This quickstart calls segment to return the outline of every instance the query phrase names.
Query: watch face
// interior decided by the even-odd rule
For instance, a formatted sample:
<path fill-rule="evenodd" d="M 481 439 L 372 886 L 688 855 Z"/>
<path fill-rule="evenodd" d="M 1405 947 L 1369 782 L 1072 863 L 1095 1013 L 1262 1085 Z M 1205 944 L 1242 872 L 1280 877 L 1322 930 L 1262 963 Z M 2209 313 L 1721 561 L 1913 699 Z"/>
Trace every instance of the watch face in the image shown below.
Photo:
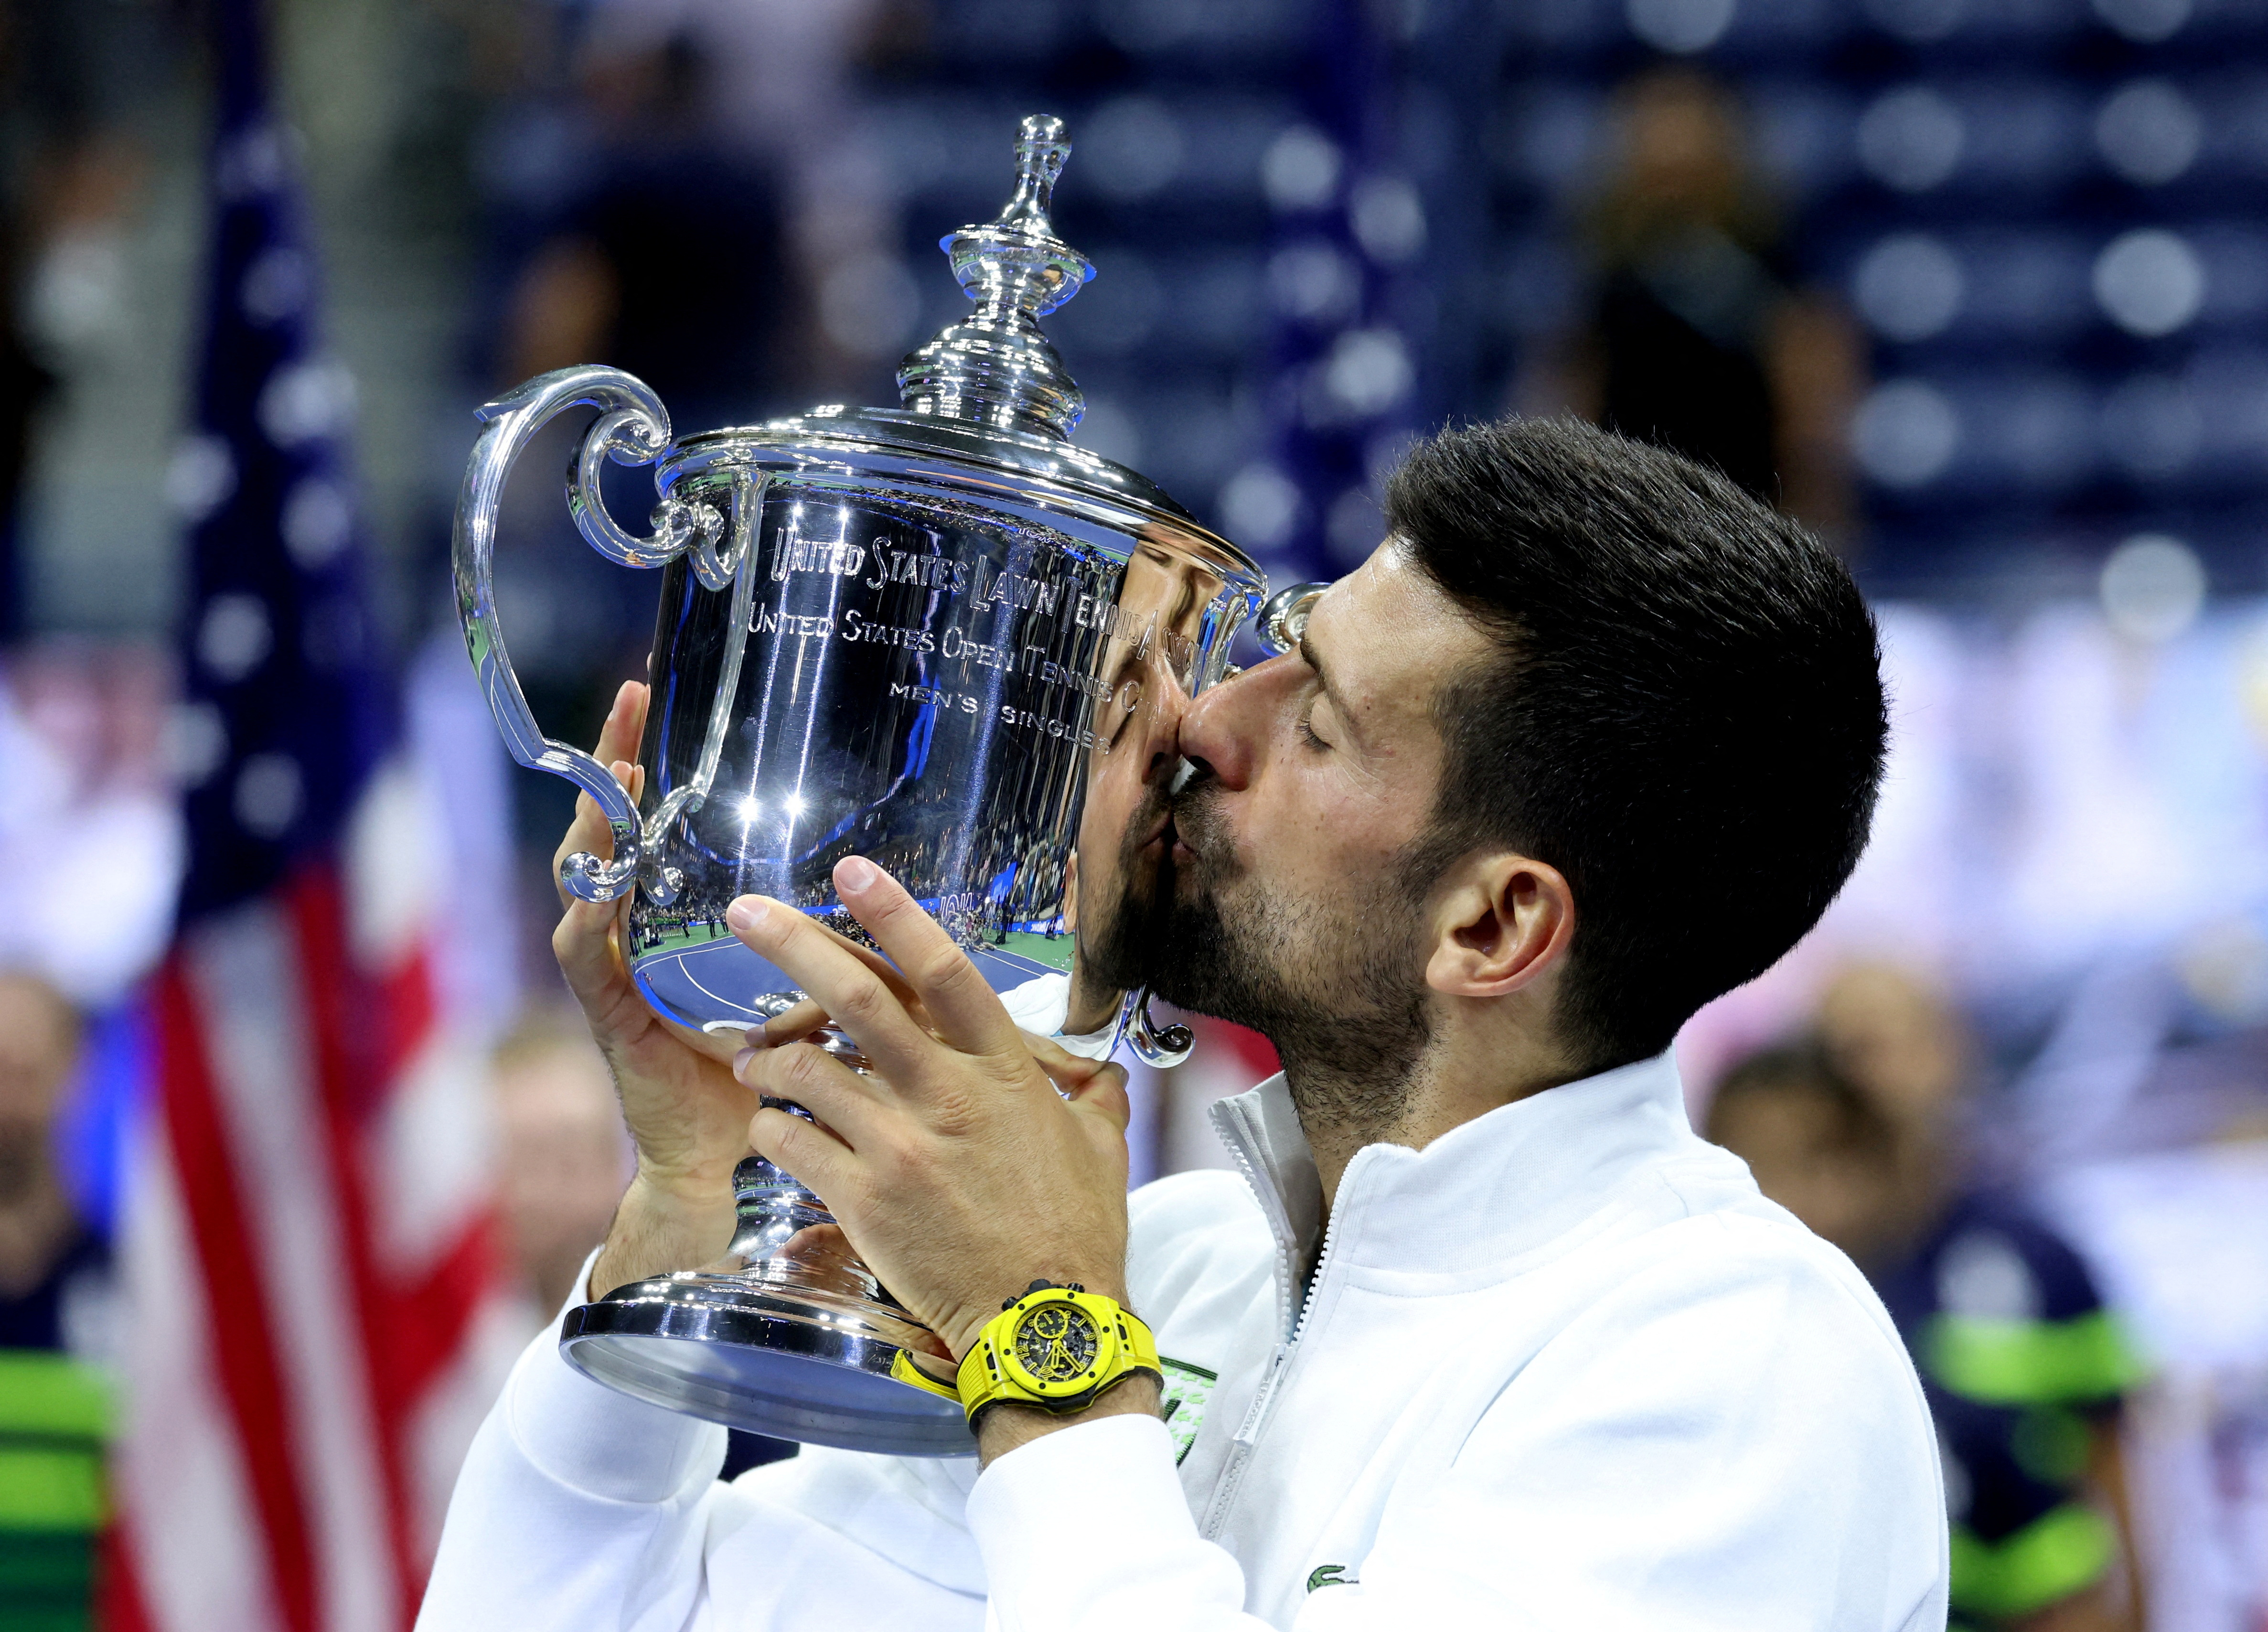
<path fill-rule="evenodd" d="M 1042 1303 L 1030 1311 L 1017 1327 L 1013 1345 L 1018 1363 L 1036 1382 L 1043 1385 L 1066 1383 L 1082 1377 L 1094 1367 L 1100 1349 L 1100 1333 L 1091 1315 L 1069 1302 Z"/>

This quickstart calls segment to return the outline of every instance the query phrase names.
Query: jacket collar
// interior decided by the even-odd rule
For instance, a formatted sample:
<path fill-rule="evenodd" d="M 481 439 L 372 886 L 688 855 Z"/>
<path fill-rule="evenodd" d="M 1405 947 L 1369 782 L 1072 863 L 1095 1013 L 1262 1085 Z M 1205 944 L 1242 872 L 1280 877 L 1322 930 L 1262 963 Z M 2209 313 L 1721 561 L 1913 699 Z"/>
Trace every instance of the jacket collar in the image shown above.
<path fill-rule="evenodd" d="M 1739 1163 L 1695 1136 L 1688 1120 L 1681 1080 L 1668 1052 L 1532 1095 L 1455 1127 L 1423 1150 L 1376 1143 L 1358 1152 L 1342 1178 L 1332 1229 L 1333 1257 L 1361 1266 L 1427 1271 L 1462 1270 L 1524 1254 L 1548 1244 L 1599 1212 L 1620 1182 L 1642 1168 L 1677 1156 L 1705 1156 Z M 1252 1184 L 1292 1278 L 1314 1260 L 1323 1222 L 1322 1198 L 1314 1158 L 1280 1073 L 1246 1094 L 1218 1102 L 1211 1110 L 1217 1129 Z"/>

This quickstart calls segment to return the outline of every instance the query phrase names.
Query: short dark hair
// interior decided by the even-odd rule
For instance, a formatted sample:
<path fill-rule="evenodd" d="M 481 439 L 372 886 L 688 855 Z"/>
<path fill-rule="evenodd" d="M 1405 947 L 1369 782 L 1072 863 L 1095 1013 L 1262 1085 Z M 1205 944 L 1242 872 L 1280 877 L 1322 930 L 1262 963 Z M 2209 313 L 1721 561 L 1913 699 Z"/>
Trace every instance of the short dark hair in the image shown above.
<path fill-rule="evenodd" d="M 1447 431 L 1418 447 L 1388 484 L 1385 517 L 1424 572 L 1495 639 L 1496 659 L 1443 682 L 1434 703 L 1447 757 L 1432 825 L 1418 850 L 1442 867 L 1481 846 L 1513 847 L 1562 871 L 1574 893 L 1577 919 L 1558 1018 L 1571 1043 L 1594 1070 L 1660 1052 L 1699 1006 L 1765 971 L 1812 927 L 1848 877 L 1866 844 L 1883 760 L 1888 720 L 1875 624 L 1846 566 L 1812 535 L 1706 467 L 1578 421 L 1518 417 Z"/>

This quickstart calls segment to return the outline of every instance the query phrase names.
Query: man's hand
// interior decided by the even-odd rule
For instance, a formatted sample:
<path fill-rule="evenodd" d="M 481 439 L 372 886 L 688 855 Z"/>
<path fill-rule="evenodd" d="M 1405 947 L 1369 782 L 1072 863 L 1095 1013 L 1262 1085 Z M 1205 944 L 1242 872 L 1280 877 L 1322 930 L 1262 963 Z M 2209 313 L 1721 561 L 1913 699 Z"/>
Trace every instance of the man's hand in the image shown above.
<path fill-rule="evenodd" d="M 621 948 L 621 925 L 628 901 L 592 905 L 561 890 L 563 914 L 552 939 L 555 954 L 614 1078 L 637 1154 L 637 1168 L 591 1278 L 593 1296 L 646 1275 L 698 1266 L 719 1256 L 729 1241 L 733 1220 L 731 1182 L 733 1168 L 747 1153 L 747 1129 L 753 1097 L 733 1077 L 728 1060 L 739 1039 L 718 1039 L 662 1022 L 649 1008 L 631 980 Z M 644 771 L 631 763 L 643 728 L 648 688 L 630 682 L 620 690 L 600 735 L 595 755 L 635 798 L 642 785 Z M 583 794 L 554 862 L 576 850 L 611 856 L 611 834 L 594 801 Z"/>
<path fill-rule="evenodd" d="M 804 1106 L 820 1126 L 767 1107 L 747 1125 L 754 1147 L 822 1197 L 865 1262 L 960 1359 L 988 1321 L 1035 1278 L 1068 1282 L 1124 1301 L 1128 1105 L 1122 1068 L 1079 1058 L 1020 1030 L 970 961 L 896 882 L 860 857 L 838 863 L 833 876 L 841 899 L 897 967 L 895 978 L 796 909 L 755 896 L 734 901 L 726 919 L 740 940 L 792 977 L 859 1045 L 873 1074 L 858 1074 L 816 1047 L 792 1044 L 742 1052 L 734 1067 L 749 1089 Z"/>

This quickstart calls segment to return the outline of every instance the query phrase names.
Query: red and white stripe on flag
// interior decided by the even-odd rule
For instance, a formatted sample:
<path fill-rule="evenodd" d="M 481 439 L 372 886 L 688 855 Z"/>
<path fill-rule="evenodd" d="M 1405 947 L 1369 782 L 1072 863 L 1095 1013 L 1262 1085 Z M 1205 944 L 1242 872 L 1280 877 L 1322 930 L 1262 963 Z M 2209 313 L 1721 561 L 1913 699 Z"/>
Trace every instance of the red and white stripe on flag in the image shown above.
<path fill-rule="evenodd" d="M 365 786 L 342 855 L 302 867 L 270 894 L 188 926 L 153 981 L 155 1085 L 129 1178 L 122 1259 L 135 1332 L 126 1362 L 127 1420 L 114 1471 L 121 1540 L 112 1586 L 115 1632 L 399 1632 L 413 1620 L 456 1466 L 523 1335 L 495 1289 L 483 1055 L 448 1024 L 433 981 L 433 847 L 412 775 L 397 762 Z"/>

